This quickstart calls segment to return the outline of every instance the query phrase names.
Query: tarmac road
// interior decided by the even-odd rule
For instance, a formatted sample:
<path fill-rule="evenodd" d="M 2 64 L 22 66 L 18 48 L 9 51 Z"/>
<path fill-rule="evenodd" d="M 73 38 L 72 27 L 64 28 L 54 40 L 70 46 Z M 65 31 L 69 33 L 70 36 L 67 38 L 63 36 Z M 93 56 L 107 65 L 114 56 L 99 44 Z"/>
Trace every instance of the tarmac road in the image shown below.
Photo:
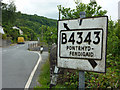
<path fill-rule="evenodd" d="M 17 44 L 13 46 L 7 47 L 2 49 L 2 88 L 24 88 L 28 80 L 31 73 L 37 62 L 39 58 L 39 55 L 38 54 L 31 51 L 29 51 L 27 50 L 28 46 L 28 43 L 33 43 L 31 42 L 27 42 L 24 44 Z"/>

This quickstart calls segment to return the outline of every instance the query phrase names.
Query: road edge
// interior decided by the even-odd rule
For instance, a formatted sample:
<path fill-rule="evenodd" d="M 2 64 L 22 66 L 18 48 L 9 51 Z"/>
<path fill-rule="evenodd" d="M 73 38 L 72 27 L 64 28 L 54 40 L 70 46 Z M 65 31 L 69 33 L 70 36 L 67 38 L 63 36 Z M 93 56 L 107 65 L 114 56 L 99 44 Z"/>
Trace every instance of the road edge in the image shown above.
<path fill-rule="evenodd" d="M 32 53 L 37 53 L 39 56 L 39 58 L 34 68 L 31 73 L 27 82 L 25 85 L 25 89 L 24 90 L 28 89 L 29 88 L 32 81 L 34 75 L 40 62 L 42 59 L 42 58 L 39 52 L 34 52 Z"/>

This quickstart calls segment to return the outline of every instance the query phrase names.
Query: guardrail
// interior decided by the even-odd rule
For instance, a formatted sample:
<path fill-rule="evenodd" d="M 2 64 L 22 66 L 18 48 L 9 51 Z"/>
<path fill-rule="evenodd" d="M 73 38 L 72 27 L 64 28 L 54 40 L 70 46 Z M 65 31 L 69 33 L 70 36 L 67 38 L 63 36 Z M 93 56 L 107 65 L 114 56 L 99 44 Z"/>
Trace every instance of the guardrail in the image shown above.
<path fill-rule="evenodd" d="M 42 47 L 39 43 L 29 43 L 28 46 L 28 50 L 33 51 L 40 51 L 40 48 L 43 47 L 43 51 L 48 51 L 48 49 L 49 49 L 47 45 L 43 45 Z"/>
<path fill-rule="evenodd" d="M 40 51 L 40 47 L 42 47 L 37 44 L 39 43 L 31 43 L 29 44 L 28 45 L 28 50 L 35 51 Z"/>

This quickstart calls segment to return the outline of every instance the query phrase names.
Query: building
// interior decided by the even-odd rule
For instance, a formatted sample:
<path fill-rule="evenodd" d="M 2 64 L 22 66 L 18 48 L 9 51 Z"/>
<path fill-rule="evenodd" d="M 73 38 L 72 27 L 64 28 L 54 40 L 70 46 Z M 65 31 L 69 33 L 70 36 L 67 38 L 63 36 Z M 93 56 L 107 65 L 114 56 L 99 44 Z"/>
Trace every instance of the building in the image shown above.
<path fill-rule="evenodd" d="M 23 31 L 19 28 L 15 26 L 11 28 L 19 30 L 20 35 L 23 35 Z"/>
<path fill-rule="evenodd" d="M 2 26 L 0 24 L 0 47 L 2 47 L 2 34 L 5 34 Z"/>
<path fill-rule="evenodd" d="M 1 34 L 5 34 L 2 26 L 0 24 L 0 32 Z"/>

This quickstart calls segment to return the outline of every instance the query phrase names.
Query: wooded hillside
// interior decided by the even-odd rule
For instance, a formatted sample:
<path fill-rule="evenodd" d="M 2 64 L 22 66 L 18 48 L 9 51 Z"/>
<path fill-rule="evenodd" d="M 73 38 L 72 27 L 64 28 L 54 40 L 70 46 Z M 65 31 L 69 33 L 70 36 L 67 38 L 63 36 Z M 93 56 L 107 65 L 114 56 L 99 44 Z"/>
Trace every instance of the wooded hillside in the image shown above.
<path fill-rule="evenodd" d="M 16 42 L 17 41 L 17 37 L 22 36 L 26 39 L 24 40 L 37 40 L 38 36 L 40 39 L 42 34 L 44 36 L 45 32 L 48 31 L 48 29 L 52 29 L 51 31 L 50 33 L 53 33 L 54 31 L 52 32 L 52 30 L 56 29 L 57 27 L 57 20 L 51 19 L 49 19 L 43 16 L 39 16 L 35 14 L 33 15 L 24 14 L 20 12 L 16 12 L 16 7 L 14 3 L 15 2 L 11 2 L 8 6 L 8 4 L 2 3 L 2 25 L 4 29 L 5 33 L 3 36 L 3 39 L 10 38 L 12 39 L 12 42 Z M 16 28 L 16 30 L 11 27 L 14 27 L 15 26 L 17 27 L 23 31 L 23 35 L 20 35 L 19 31 Z M 47 38 L 45 37 L 44 37 L 44 41 L 48 42 L 45 39 Z M 43 31 L 41 30 L 45 29 L 46 27 L 46 31 L 45 30 Z M 40 32 L 42 31 L 43 33 Z"/>

